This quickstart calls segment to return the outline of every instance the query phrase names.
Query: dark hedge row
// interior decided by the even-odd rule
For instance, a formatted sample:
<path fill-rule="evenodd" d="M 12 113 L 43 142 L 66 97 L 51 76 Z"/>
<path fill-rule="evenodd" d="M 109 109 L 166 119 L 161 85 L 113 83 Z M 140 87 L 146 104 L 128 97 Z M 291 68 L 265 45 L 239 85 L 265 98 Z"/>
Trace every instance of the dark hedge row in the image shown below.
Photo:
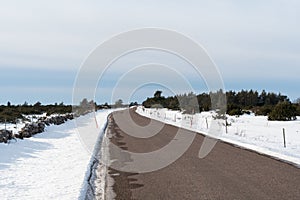
<path fill-rule="evenodd" d="M 10 105 L 10 103 L 7 104 L 9 105 L 1 105 L 0 108 L 0 123 L 4 123 L 5 121 L 8 123 L 15 123 L 16 119 L 23 119 L 23 115 L 30 115 L 47 113 L 48 116 L 52 114 L 60 114 L 71 113 L 72 111 L 72 106 L 70 105 L 59 104 L 49 105 L 41 105 L 41 103 L 37 102 L 36 104 L 32 105 L 22 104 L 24 105 Z"/>

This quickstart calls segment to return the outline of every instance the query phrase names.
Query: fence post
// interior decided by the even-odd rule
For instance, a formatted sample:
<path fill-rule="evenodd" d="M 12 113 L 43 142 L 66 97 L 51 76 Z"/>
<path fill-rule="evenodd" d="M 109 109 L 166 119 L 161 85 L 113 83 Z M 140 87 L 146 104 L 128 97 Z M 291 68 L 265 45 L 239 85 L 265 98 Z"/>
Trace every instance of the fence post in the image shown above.
<path fill-rule="evenodd" d="M 208 121 L 206 116 L 205 120 L 206 118 L 206 126 L 208 130 Z"/>
<path fill-rule="evenodd" d="M 227 135 L 228 133 L 228 126 L 227 117 L 225 120 L 226 133 Z"/>
<path fill-rule="evenodd" d="M 283 128 L 283 134 L 284 144 L 284 148 L 286 148 L 286 139 L 285 132 L 285 128 Z"/>

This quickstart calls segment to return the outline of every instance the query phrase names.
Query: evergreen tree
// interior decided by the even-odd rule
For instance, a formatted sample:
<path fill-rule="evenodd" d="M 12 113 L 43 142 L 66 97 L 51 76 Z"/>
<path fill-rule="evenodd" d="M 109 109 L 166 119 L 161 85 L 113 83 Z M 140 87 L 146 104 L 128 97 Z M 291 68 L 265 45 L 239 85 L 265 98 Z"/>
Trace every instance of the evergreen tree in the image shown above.
<path fill-rule="evenodd" d="M 162 91 L 156 91 L 154 94 L 154 98 L 161 98 Z"/>
<path fill-rule="evenodd" d="M 284 101 L 286 102 L 279 102 L 272 111 L 269 115 L 268 119 L 274 121 L 274 120 L 283 121 L 288 121 L 295 120 L 296 118 L 296 106 L 290 103 L 290 102 Z"/>
<path fill-rule="evenodd" d="M 122 107 L 123 105 L 123 100 L 122 99 L 118 99 L 115 103 L 115 107 L 118 108 Z"/>

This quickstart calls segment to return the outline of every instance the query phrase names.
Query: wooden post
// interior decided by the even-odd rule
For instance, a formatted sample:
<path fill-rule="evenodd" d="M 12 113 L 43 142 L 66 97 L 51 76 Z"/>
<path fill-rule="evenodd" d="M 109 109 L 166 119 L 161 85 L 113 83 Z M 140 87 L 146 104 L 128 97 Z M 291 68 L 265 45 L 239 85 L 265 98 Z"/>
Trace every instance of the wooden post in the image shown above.
<path fill-rule="evenodd" d="M 225 120 L 226 133 L 227 135 L 228 133 L 228 126 L 227 117 Z"/>
<path fill-rule="evenodd" d="M 208 121 L 206 116 L 205 120 L 206 118 L 206 126 L 208 130 Z"/>
<path fill-rule="evenodd" d="M 284 148 L 286 148 L 286 139 L 285 132 L 285 128 L 283 128 L 283 134 L 284 144 Z"/>
<path fill-rule="evenodd" d="M 95 111 L 94 113 L 94 117 L 97 130 L 99 128 L 96 116 Z"/>

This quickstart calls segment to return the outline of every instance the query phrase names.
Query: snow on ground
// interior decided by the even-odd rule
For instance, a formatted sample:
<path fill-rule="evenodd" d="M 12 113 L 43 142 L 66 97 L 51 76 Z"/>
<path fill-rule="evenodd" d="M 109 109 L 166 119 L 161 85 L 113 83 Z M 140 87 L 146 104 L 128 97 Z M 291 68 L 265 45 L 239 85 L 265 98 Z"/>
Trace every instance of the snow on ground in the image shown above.
<path fill-rule="evenodd" d="M 87 179 L 91 162 L 91 153 L 93 150 L 99 133 L 103 133 L 103 129 L 108 115 L 113 110 L 104 110 L 98 112 L 96 116 L 98 127 L 96 126 L 94 114 L 89 114 L 79 118 L 75 125 L 74 121 L 69 121 L 59 126 L 54 125 L 47 127 L 45 132 L 23 140 L 12 141 L 8 144 L 0 144 L 0 199 L 72 199 L 83 198 L 87 187 Z M 234 144 L 296 164 L 300 167 L 300 120 L 288 122 L 268 121 L 266 117 L 250 115 L 245 115 L 238 117 L 229 116 L 228 121 L 232 125 L 228 127 L 228 133 L 225 133 L 225 126 L 223 132 L 219 139 Z M 176 111 L 170 111 L 166 109 L 145 109 L 138 107 L 137 112 L 142 115 L 170 124 L 182 127 L 207 134 L 212 120 L 213 113 L 209 112 L 205 112 L 194 115 L 185 115 Z M 87 135 L 88 133 L 94 137 L 78 138 L 78 132 L 82 132 L 88 130 Z M 283 148 L 283 137 L 282 130 L 284 127 L 286 131 L 287 148 Z M 15 124 L 8 124 L 7 129 L 16 131 Z M 23 124 L 17 124 L 17 129 L 21 128 Z M 82 140 L 86 145 L 82 144 Z"/>
<path fill-rule="evenodd" d="M 98 128 L 96 128 L 95 118 L 95 114 L 90 114 L 80 117 L 76 124 L 81 127 L 77 128 L 73 120 L 65 123 L 59 126 L 54 125 L 47 127 L 45 132 L 23 140 L 12 141 L 8 144 L 0 144 L 0 199 L 77 199 L 84 191 L 86 186 L 87 173 L 89 166 L 91 155 L 88 150 L 82 143 L 77 133 L 79 129 L 89 130 L 89 133 L 96 132 L 98 136 L 102 132 L 108 115 L 113 110 L 104 110 L 97 112 L 96 117 L 98 124 Z M 12 125 L 8 125 L 8 129 L 13 129 Z"/>
<path fill-rule="evenodd" d="M 223 141 L 242 147 L 253 150 L 260 153 L 272 156 L 273 157 L 293 164 L 300 167 L 300 117 L 295 121 L 284 122 L 278 121 L 268 121 L 266 116 L 245 115 L 247 114 L 238 117 L 234 116 L 228 116 L 228 122 L 231 126 L 228 126 L 228 133 L 226 133 L 225 124 L 221 135 L 217 138 Z M 182 127 L 207 135 L 211 123 L 213 119 L 213 112 L 204 112 L 194 115 L 184 115 L 178 111 L 173 111 L 165 109 L 146 109 L 141 106 L 137 108 L 137 113 L 175 126 Z M 284 148 L 283 131 L 284 127 L 286 134 L 286 148 Z"/>
<path fill-rule="evenodd" d="M 16 124 L 13 124 L 9 123 L 5 125 L 6 124 L 0 124 L 0 130 L 4 129 L 9 130 L 10 130 L 14 133 L 12 134 L 17 134 L 20 130 L 21 132 L 21 128 L 24 127 L 25 123 L 24 122 L 20 122 Z"/>

